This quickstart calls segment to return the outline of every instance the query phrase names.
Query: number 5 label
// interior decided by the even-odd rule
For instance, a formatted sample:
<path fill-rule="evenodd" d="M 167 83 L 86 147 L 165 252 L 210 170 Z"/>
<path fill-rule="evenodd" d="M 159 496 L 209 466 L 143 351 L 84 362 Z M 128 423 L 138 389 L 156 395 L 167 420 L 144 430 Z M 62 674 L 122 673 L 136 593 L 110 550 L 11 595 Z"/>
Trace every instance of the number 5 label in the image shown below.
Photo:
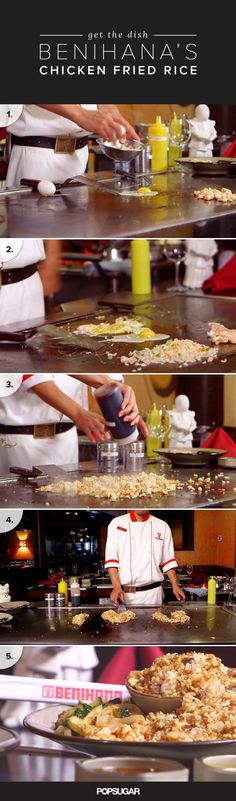
<path fill-rule="evenodd" d="M 22 655 L 23 647 L 18 645 L 16 646 L 10 646 L 8 647 L 4 646 L 0 646 L 0 670 L 8 669 L 17 663 Z"/>

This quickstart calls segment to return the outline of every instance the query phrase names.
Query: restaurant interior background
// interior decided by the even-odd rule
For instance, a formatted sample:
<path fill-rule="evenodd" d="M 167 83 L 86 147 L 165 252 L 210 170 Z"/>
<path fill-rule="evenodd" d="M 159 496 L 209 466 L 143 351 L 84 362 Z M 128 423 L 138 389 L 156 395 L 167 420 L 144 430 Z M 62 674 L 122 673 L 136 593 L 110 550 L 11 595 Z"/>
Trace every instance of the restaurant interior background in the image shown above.
<path fill-rule="evenodd" d="M 61 251 L 59 265 L 61 286 L 59 290 L 46 301 L 48 312 L 58 311 L 73 312 L 86 312 L 85 302 L 80 304 L 79 300 L 90 301 L 88 311 L 96 310 L 96 302 L 101 303 L 108 295 L 115 300 L 115 294 L 121 292 L 130 292 L 132 285 L 132 263 L 131 240 L 119 238 L 114 240 L 101 239 L 97 240 L 65 240 L 61 242 Z M 158 300 L 158 294 L 165 292 L 172 285 L 175 274 L 175 254 L 168 253 L 168 240 L 158 239 L 151 239 L 150 244 L 151 282 L 153 296 Z M 236 239 L 215 239 L 215 254 L 211 254 L 213 275 L 219 270 L 235 255 L 236 245 Z M 183 290 L 186 273 L 185 260 L 187 256 L 188 240 L 181 240 L 182 247 L 180 273 L 180 280 Z M 185 291 L 192 295 L 205 295 L 211 297 L 211 288 L 185 286 Z M 236 283 L 235 288 L 220 290 L 221 296 L 227 295 L 234 297 L 236 290 Z M 213 295 L 218 293 L 212 288 Z M 193 240 L 191 244 L 194 253 Z M 122 300 L 124 304 L 124 295 Z"/>

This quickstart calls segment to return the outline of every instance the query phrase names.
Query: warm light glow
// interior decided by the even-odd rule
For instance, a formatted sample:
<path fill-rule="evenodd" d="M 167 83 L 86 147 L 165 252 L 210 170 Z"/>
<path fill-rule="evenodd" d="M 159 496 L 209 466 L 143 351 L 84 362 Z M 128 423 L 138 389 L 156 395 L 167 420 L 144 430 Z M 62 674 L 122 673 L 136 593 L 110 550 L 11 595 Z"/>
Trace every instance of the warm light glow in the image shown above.
<path fill-rule="evenodd" d="M 7 553 L 8 560 L 30 560 L 34 559 L 33 543 L 32 538 L 32 531 L 29 529 L 20 529 L 12 532 L 8 535 L 8 555 Z"/>
<path fill-rule="evenodd" d="M 17 537 L 20 542 L 26 543 L 29 537 L 29 531 L 27 530 L 18 530 L 17 532 L 16 530 Z"/>

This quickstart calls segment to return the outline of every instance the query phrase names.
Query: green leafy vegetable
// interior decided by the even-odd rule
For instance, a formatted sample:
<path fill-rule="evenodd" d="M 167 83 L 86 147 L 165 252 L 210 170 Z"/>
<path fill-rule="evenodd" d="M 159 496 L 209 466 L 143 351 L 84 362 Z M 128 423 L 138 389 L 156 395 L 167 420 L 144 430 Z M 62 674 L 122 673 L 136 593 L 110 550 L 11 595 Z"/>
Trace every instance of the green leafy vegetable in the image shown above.
<path fill-rule="evenodd" d="M 128 709 L 121 709 L 119 715 L 120 718 L 124 718 L 129 716 L 129 714 L 130 714 Z"/>

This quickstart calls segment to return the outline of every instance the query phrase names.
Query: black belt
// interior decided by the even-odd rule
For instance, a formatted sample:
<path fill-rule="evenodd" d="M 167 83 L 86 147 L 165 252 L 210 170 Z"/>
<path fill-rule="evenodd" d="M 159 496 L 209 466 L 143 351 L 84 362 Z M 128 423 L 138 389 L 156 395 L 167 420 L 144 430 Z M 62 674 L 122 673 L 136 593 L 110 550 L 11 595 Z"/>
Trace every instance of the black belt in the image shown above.
<path fill-rule="evenodd" d="M 0 285 L 6 285 L 17 283 L 26 279 L 30 277 L 37 272 L 37 264 L 33 264 L 25 267 L 13 269 L 4 269 L 0 270 Z"/>
<path fill-rule="evenodd" d="M 141 591 L 144 591 L 160 587 L 162 583 L 161 581 L 157 581 L 159 582 L 154 582 L 144 585 L 139 586 L 135 585 L 130 585 L 126 584 L 122 586 L 122 588 L 125 592 L 129 593 Z"/>
<path fill-rule="evenodd" d="M 23 434 L 34 435 L 35 428 L 39 429 L 41 425 L 41 427 L 45 429 L 49 428 L 53 426 L 56 434 L 64 433 L 74 427 L 74 423 L 68 423 L 70 422 L 66 423 L 45 424 L 27 425 L 22 425 L 16 426 L 12 425 L 0 425 L 0 434 Z"/>
<path fill-rule="evenodd" d="M 14 145 L 19 146 L 26 146 L 44 148 L 55 149 L 56 143 L 58 137 L 31 136 L 17 137 L 19 136 L 12 135 L 12 148 Z M 72 139 L 76 139 L 75 144 L 75 150 L 81 149 L 87 145 L 88 141 L 88 136 L 78 138 L 72 137 Z M 66 139 L 70 137 L 65 134 Z"/>

